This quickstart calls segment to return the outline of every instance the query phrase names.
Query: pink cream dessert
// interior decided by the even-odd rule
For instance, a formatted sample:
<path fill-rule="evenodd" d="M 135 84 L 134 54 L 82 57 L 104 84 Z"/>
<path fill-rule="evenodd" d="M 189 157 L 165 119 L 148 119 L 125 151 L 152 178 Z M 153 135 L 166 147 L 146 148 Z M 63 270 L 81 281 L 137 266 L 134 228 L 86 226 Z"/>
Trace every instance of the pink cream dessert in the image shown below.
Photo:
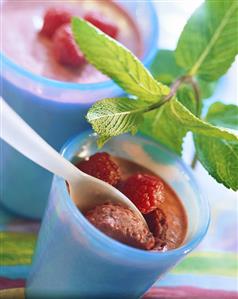
<path fill-rule="evenodd" d="M 87 62 L 83 63 L 83 58 L 78 60 L 72 60 L 80 63 L 75 68 L 60 62 L 59 56 L 54 49 L 63 41 L 63 43 L 66 37 L 61 35 L 66 33 L 54 33 L 54 30 L 44 35 L 44 19 L 48 11 L 53 9 L 65 12 L 65 22 L 72 16 L 80 17 L 85 19 L 103 31 L 123 44 L 139 57 L 141 57 L 143 52 L 140 34 L 136 25 L 127 13 L 118 5 L 111 1 L 99 0 L 101 1 L 89 1 L 85 0 L 75 1 L 58 1 L 54 2 L 48 1 L 22 1 L 8 0 L 3 2 L 2 8 L 3 16 L 3 28 L 11 28 L 11 30 L 2 30 L 2 49 L 4 54 L 11 60 L 32 73 L 56 80 L 61 81 L 83 83 L 92 83 L 104 81 L 108 79 Z M 71 57 L 75 54 L 71 50 L 66 54 Z M 108 30 L 104 31 L 105 22 Z M 57 38 L 57 45 L 54 44 Z"/>

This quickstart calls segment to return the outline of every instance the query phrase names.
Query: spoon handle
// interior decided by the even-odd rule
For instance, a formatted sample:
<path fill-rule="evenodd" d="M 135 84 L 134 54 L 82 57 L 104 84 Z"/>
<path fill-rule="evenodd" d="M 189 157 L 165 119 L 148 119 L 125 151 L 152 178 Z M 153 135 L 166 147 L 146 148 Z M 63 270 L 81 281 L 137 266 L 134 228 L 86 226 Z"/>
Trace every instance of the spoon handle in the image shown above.
<path fill-rule="evenodd" d="M 66 180 L 71 182 L 74 179 L 78 181 L 81 173 L 74 165 L 64 158 L 44 140 L 10 107 L 3 99 L 4 98 L 0 97 L 1 124 L 0 137 L 6 142 L 18 151 L 36 163 L 54 174 L 64 178 Z"/>

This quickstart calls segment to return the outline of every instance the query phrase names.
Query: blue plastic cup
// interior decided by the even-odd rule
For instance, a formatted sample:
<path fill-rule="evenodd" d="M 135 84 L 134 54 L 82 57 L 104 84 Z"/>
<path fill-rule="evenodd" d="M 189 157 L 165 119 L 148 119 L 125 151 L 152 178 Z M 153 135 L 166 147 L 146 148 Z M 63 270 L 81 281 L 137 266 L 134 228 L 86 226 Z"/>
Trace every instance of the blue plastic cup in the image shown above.
<path fill-rule="evenodd" d="M 120 157 L 128 159 L 148 168 L 161 176 L 175 191 L 183 203 L 187 213 L 188 221 L 188 230 L 186 239 L 181 247 L 167 252 L 153 252 L 136 249 L 115 241 L 98 230 L 90 224 L 77 208 L 69 196 L 65 183 L 60 177 L 54 177 L 47 209 L 42 224 L 30 274 L 27 283 L 27 299 L 40 298 L 140 298 L 152 285 L 157 280 L 174 266 L 199 244 L 207 230 L 210 216 L 208 202 L 203 198 L 190 170 L 179 158 L 160 145 L 141 137 L 136 137 L 125 135 L 113 139 L 107 143 L 103 150 Z M 67 144 L 63 149 L 62 153 L 67 159 L 72 160 L 85 157 L 91 155 L 97 151 L 95 134 L 88 136 L 88 132 L 78 136 Z"/>
<path fill-rule="evenodd" d="M 85 119 L 85 115 L 90 106 L 97 100 L 107 97 L 113 97 L 122 93 L 122 90 L 111 80 L 99 83 L 82 84 L 61 82 L 48 79 L 30 72 L 16 64 L 3 54 L 0 54 L 0 58 L 2 63 L 1 86 L 0 94 L 19 115 L 35 130 L 56 149 L 60 149 L 63 144 L 69 137 L 77 134 L 89 127 Z M 46 205 L 51 183 L 52 177 L 48 172 L 27 159 L 3 142 L 0 141 L 1 150 L 3 158 L 0 167 L 0 175 L 2 179 L 0 190 L 1 197 L 0 202 L 11 211 L 24 216 L 34 218 L 41 218 Z M 124 8 L 133 19 L 137 25 L 141 34 L 144 47 L 144 55 L 142 58 L 143 63 L 148 67 L 154 56 L 157 48 L 158 30 L 157 16 L 151 1 L 116 1 Z"/>

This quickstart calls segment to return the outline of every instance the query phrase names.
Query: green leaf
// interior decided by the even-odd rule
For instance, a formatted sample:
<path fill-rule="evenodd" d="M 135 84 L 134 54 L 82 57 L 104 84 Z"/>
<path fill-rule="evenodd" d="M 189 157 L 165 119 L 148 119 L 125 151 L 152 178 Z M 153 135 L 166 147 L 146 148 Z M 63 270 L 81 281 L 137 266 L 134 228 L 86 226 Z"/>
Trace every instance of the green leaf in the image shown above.
<path fill-rule="evenodd" d="M 105 143 L 109 140 L 110 140 L 112 136 L 100 135 L 99 134 L 97 141 L 98 148 L 102 148 Z"/>
<path fill-rule="evenodd" d="M 191 17 L 185 26 L 179 39 L 176 51 L 176 60 L 179 65 L 188 71 L 189 75 L 198 75 L 203 79 L 210 81 L 216 80 L 226 72 L 234 60 L 235 57 L 238 52 L 238 0 L 222 0 L 216 1 L 212 0 L 208 0 L 198 8 Z"/>
<path fill-rule="evenodd" d="M 199 78 L 197 78 L 197 81 L 201 95 L 201 99 L 206 99 L 210 98 L 213 94 L 217 86 L 217 81 L 213 81 L 209 82 L 201 79 Z"/>
<path fill-rule="evenodd" d="M 191 112 L 196 115 L 196 114 L 200 112 L 200 103 L 197 103 L 196 100 L 194 92 L 191 86 L 183 84 L 179 87 L 179 88 L 177 92 L 177 97 L 179 101 L 180 102 Z"/>
<path fill-rule="evenodd" d="M 224 184 L 227 188 L 231 188 L 234 190 L 238 190 L 238 141 L 228 141 L 224 139 L 219 139 L 212 137 L 207 137 L 199 135 L 194 135 L 195 146 L 198 158 L 202 164 L 213 177 L 219 182 Z M 206 117 L 207 121 L 208 121 L 214 125 L 218 125 L 223 127 L 227 127 L 233 129 L 238 129 L 238 107 L 234 105 L 226 105 L 222 103 L 216 102 L 210 107 Z"/>
<path fill-rule="evenodd" d="M 185 74 L 185 70 L 176 64 L 175 56 L 175 52 L 171 50 L 167 50 L 163 49 L 165 50 L 159 50 L 153 61 L 151 65 L 150 70 L 155 78 L 156 79 L 162 83 L 168 85 L 168 86 L 172 84 L 177 78 Z M 201 99 L 206 99 L 210 97 L 213 93 L 215 89 L 217 82 L 218 81 L 211 82 L 205 81 L 199 78 L 195 78 L 198 85 L 200 91 L 201 97 Z"/>
<path fill-rule="evenodd" d="M 198 118 L 189 111 L 184 105 L 174 98 L 160 108 L 154 111 L 149 112 L 144 114 L 145 122 L 139 127 L 142 133 L 149 136 L 165 145 L 173 151 L 180 155 L 181 155 L 182 149 L 183 139 L 187 132 L 190 131 L 194 133 L 200 134 L 203 136 L 213 137 L 225 139 L 226 141 L 230 141 L 237 142 L 238 138 L 235 134 L 224 129 L 216 127 Z"/>
<path fill-rule="evenodd" d="M 106 35 L 101 31 L 92 25 L 81 19 L 73 18 L 72 23 L 72 29 L 76 43 L 77 43 L 89 62 L 102 72 L 112 79 L 127 92 L 149 102 L 152 101 L 158 101 L 163 96 L 169 94 L 169 88 L 161 83 L 157 82 L 143 65 L 129 50 L 115 40 Z"/>
<path fill-rule="evenodd" d="M 165 84 L 169 85 L 177 78 L 181 76 L 185 73 L 184 69 L 177 65 L 175 60 L 174 51 L 170 50 L 162 49 L 163 50 L 158 50 L 158 51 L 150 67 L 150 70 L 153 76 L 159 81 Z"/>
<path fill-rule="evenodd" d="M 170 103 L 166 103 L 160 108 L 144 114 L 144 121 L 140 127 L 141 133 L 148 136 L 157 141 L 163 144 L 167 147 L 172 151 L 179 155 L 183 154 L 182 153 L 182 149 L 183 139 L 186 134 L 187 130 L 183 127 L 179 125 L 176 121 L 171 118 L 171 112 Z"/>
<path fill-rule="evenodd" d="M 238 130 L 238 106 L 231 104 L 227 105 L 220 102 L 215 102 L 217 103 L 212 104 L 209 109 L 206 118 L 207 121 L 214 125 L 215 125 L 236 130 Z"/>
<path fill-rule="evenodd" d="M 179 125 L 194 133 L 204 135 L 204 136 L 220 138 L 224 139 L 228 141 L 233 141 L 238 142 L 238 136 L 234 133 L 227 130 L 223 128 L 216 127 L 198 118 L 194 115 L 185 107 L 178 101 L 174 99 L 170 101 L 170 108 L 171 118 L 175 120 L 178 124 Z"/>
<path fill-rule="evenodd" d="M 160 108 L 150 112 L 144 114 L 144 123 L 140 126 L 140 130 L 142 133 L 163 144 L 171 150 L 181 156 L 182 152 L 183 139 L 187 133 L 187 129 L 179 125 L 177 121 L 174 121 L 171 115 L 170 105 L 171 104 L 167 103 Z M 196 109 L 196 101 L 191 87 L 184 85 L 182 85 L 177 93 L 178 99 L 181 103 L 191 111 L 195 113 Z"/>
<path fill-rule="evenodd" d="M 98 142 L 99 146 L 101 146 L 109 139 L 113 136 L 116 136 L 128 132 L 135 133 L 139 125 L 143 120 L 143 112 L 147 111 L 148 105 L 141 101 L 129 99 L 130 98 L 109 98 L 97 102 L 90 108 L 87 114 L 87 119 L 92 126 L 95 132 L 100 136 Z"/>
<path fill-rule="evenodd" d="M 142 133 L 150 136 L 154 139 L 158 140 L 165 145 L 178 154 L 181 154 L 183 139 L 189 129 L 195 132 L 202 132 L 202 134 L 212 134 L 216 132 L 218 136 L 230 136 L 231 139 L 236 138 L 230 133 L 225 131 L 221 131 L 195 117 L 192 113 L 181 104 L 174 99 L 164 105 L 160 108 L 150 112 L 151 106 L 149 106 L 144 102 L 127 98 L 113 98 L 102 100 L 93 105 L 88 112 L 87 119 L 91 124 L 95 132 L 97 132 L 100 137 L 98 142 L 101 147 L 109 138 L 127 132 L 135 132 L 139 126 Z M 143 113 L 145 121 L 143 123 Z M 182 101 L 186 101 L 184 97 Z"/>
<path fill-rule="evenodd" d="M 217 182 L 221 183 L 227 187 L 234 190 L 238 190 L 238 142 L 233 141 L 229 141 L 212 137 L 208 137 L 199 135 L 195 135 L 194 138 L 197 156 L 199 160 L 207 171 L 211 175 L 215 178 Z"/>

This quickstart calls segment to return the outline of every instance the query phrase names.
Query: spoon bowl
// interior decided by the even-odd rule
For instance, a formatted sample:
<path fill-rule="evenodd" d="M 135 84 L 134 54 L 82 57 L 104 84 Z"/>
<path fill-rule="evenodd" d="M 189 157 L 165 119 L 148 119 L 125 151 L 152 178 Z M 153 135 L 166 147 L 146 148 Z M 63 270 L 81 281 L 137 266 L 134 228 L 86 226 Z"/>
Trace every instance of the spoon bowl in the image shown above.
<path fill-rule="evenodd" d="M 147 225 L 142 215 L 133 203 L 119 191 L 110 185 L 100 180 L 86 174 L 81 171 L 69 161 L 64 158 L 34 131 L 2 98 L 0 98 L 0 105 L 1 109 L 2 127 L 0 133 L 0 137 L 6 142 L 18 151 L 31 160 L 54 174 L 63 178 L 68 182 L 70 195 L 74 202 L 81 211 L 92 208 L 96 205 L 108 202 L 118 203 L 129 208 Z"/>
<path fill-rule="evenodd" d="M 144 218 L 134 204 L 123 194 L 118 190 L 107 183 L 83 173 L 77 169 L 80 174 L 80 179 L 75 177 L 75 180 L 68 181 L 69 185 L 69 190 L 70 196 L 76 205 L 81 211 L 85 211 L 94 207 L 97 205 L 109 202 L 117 203 L 121 205 L 129 208 L 135 212 L 146 224 Z"/>

